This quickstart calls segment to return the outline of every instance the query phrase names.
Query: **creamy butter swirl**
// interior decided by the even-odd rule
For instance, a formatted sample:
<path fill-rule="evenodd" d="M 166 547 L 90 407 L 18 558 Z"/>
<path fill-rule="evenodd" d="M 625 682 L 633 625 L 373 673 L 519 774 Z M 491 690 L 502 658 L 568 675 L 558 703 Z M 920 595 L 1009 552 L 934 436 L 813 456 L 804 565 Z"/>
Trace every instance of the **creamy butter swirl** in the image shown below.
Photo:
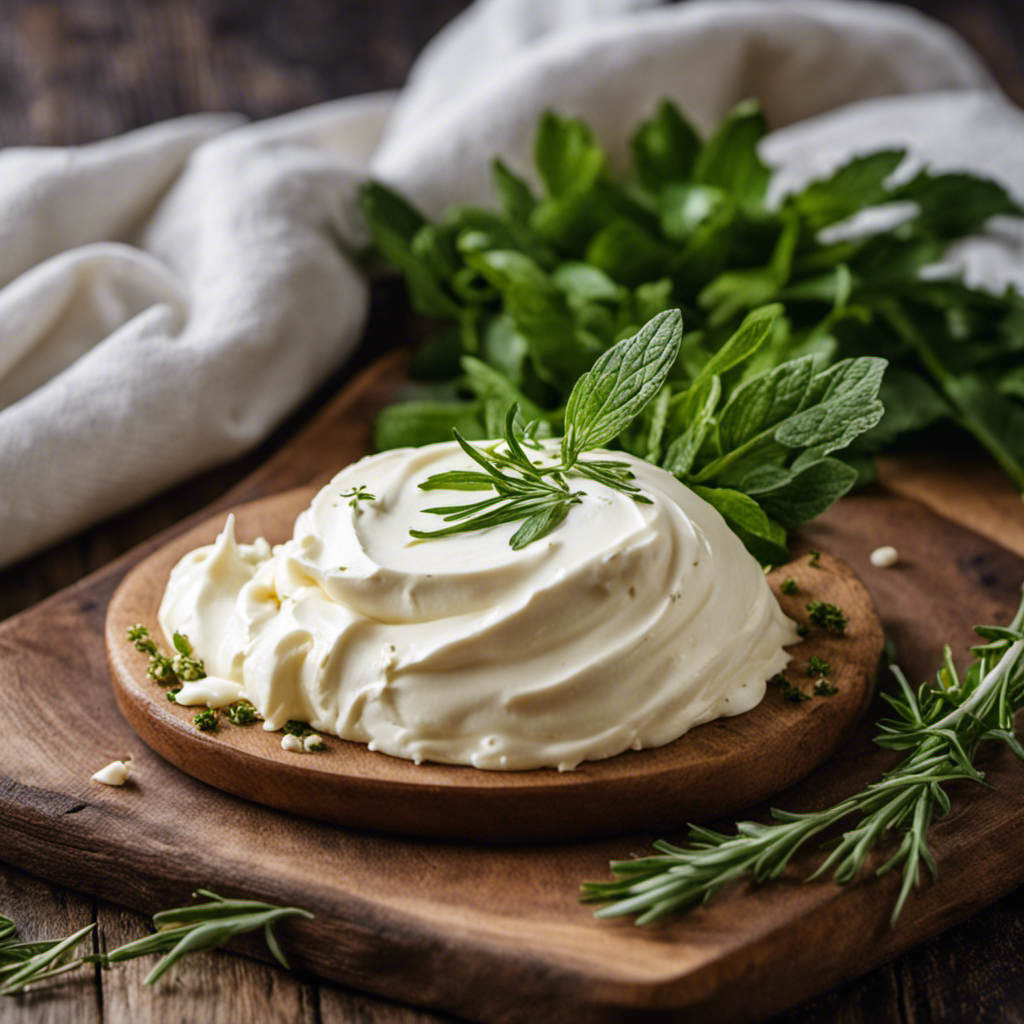
<path fill-rule="evenodd" d="M 572 488 L 586 493 L 556 531 L 516 552 L 507 543 L 518 523 L 432 540 L 413 540 L 409 528 L 434 529 L 441 521 L 424 508 L 465 502 L 464 492 L 422 491 L 417 485 L 435 472 L 472 467 L 461 449 L 455 443 L 391 451 L 363 459 L 340 472 L 297 518 L 293 539 L 271 550 L 265 541 L 239 545 L 231 518 L 216 543 L 188 554 L 173 570 L 159 613 L 163 631 L 186 633 L 211 674 L 238 682 L 265 719 L 266 729 L 279 729 L 289 718 L 398 757 L 495 769 L 572 768 L 581 762 L 668 743 L 702 722 L 751 710 L 764 696 L 766 681 L 789 661 L 783 646 L 797 641 L 795 627 L 782 613 L 758 565 L 714 509 L 664 470 L 622 454 L 651 504 L 641 504 L 594 481 L 573 477 Z M 376 498 L 351 504 L 348 494 L 362 484 Z"/>

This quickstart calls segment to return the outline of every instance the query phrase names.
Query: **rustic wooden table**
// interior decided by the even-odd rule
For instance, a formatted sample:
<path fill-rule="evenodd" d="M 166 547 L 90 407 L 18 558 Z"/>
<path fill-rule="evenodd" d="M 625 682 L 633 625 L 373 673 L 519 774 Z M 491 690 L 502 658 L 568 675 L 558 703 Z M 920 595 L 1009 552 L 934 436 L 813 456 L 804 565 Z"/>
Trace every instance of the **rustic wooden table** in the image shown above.
<path fill-rule="evenodd" d="M 274 0 L 256 5 L 240 0 L 6 0 L 0 6 L 0 142 L 72 145 L 169 117 L 197 111 L 234 110 L 259 118 L 339 96 L 400 85 L 416 53 L 468 0 Z M 156 990 L 141 987 L 147 967 L 135 962 L 112 972 L 80 972 L 62 984 L 0 1003 L 0 1021 L 9 1024 L 36 1022 L 213 1021 L 379 1022 L 387 1024 L 440 1021 L 445 1018 L 357 994 L 236 956 L 211 954 L 191 958 Z M 1018 1021 L 1024 1019 L 1024 892 L 1019 890 L 941 936 L 851 983 L 795 1008 L 778 1023 Z M 346 380 L 351 368 L 327 385 L 259 450 L 0 573 L 0 620 L 27 608 L 216 498 L 262 462 Z M 16 919 L 29 939 L 63 935 L 94 920 L 107 947 L 148 933 L 144 917 L 75 893 L 73 864 L 68 869 L 69 888 L 53 885 L 0 865 L 0 911 Z M 952 25 L 983 54 L 1009 95 L 1024 104 L 1024 5 L 1018 0 L 915 0 L 912 5 Z M 395 289 L 384 284 L 378 295 L 360 362 L 387 348 L 405 317 Z"/>

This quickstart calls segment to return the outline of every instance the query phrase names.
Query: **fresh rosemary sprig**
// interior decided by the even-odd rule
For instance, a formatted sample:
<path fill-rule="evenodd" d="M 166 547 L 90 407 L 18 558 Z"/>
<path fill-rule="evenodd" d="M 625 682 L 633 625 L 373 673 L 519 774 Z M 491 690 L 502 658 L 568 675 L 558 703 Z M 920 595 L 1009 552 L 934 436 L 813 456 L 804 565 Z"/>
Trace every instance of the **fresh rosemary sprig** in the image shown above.
<path fill-rule="evenodd" d="M 199 889 L 193 896 L 206 898 L 207 902 L 160 912 L 153 917 L 156 933 L 102 954 L 92 954 L 69 960 L 73 952 L 96 927 L 92 923 L 63 939 L 34 942 L 20 942 L 13 920 L 0 915 L 0 996 L 20 993 L 28 986 L 66 973 L 88 964 L 99 964 L 104 967 L 156 953 L 165 954 L 146 977 L 145 984 L 152 985 L 185 955 L 222 946 L 236 936 L 262 929 L 271 954 L 285 969 L 289 966 L 273 932 L 274 923 L 290 917 L 312 919 L 314 915 L 305 910 L 249 900 L 228 900 L 206 889 Z"/>
<path fill-rule="evenodd" d="M 830 873 L 839 884 L 851 881 L 865 868 L 873 851 L 898 837 L 900 845 L 875 870 L 876 876 L 900 867 L 903 882 L 890 919 L 895 924 L 913 888 L 919 887 L 922 866 L 936 877 L 937 867 L 926 838 L 931 821 L 951 809 L 944 785 L 957 779 L 984 781 L 974 762 L 979 746 L 987 740 L 1002 742 L 1024 761 L 1024 749 L 1014 734 L 1014 713 L 1024 708 L 1024 599 L 1009 627 L 977 626 L 974 630 L 988 643 L 971 648 L 976 659 L 962 676 L 956 671 L 948 646 L 935 685 L 923 684 L 916 694 L 896 665 L 891 667 L 901 690 L 897 697 L 884 696 L 898 717 L 880 722 L 879 746 L 909 752 L 902 763 L 862 791 L 827 809 L 799 814 L 772 809 L 774 824 L 739 822 L 735 836 L 691 826 L 689 847 L 680 847 L 661 840 L 654 844 L 661 855 L 611 863 L 617 881 L 583 883 L 583 900 L 609 904 L 596 912 L 600 918 L 635 914 L 638 925 L 697 907 L 711 899 L 727 884 L 747 877 L 759 884 L 778 877 L 808 841 L 850 817 L 858 819 L 832 845 L 831 852 L 810 878 Z"/>
<path fill-rule="evenodd" d="M 596 361 L 592 369 L 579 378 L 568 400 L 559 458 L 531 460 L 522 443 L 535 446 L 528 427 L 521 442 L 515 433 L 519 404 L 514 402 L 505 417 L 504 443 L 479 448 L 468 443 L 456 429 L 453 434 L 467 456 L 480 466 L 480 471 L 456 470 L 435 474 L 419 485 L 423 490 L 494 490 L 497 495 L 466 504 L 432 507 L 423 511 L 442 516 L 447 526 L 432 531 L 410 530 L 412 537 L 426 539 L 479 530 L 511 522 L 523 522 L 510 539 L 511 548 L 518 550 L 553 531 L 564 519 L 571 505 L 580 503 L 586 492 L 571 489 L 568 480 L 573 476 L 589 478 L 632 497 L 636 502 L 651 503 L 632 482 L 633 476 L 626 462 L 610 459 L 584 459 L 580 456 L 610 442 L 656 397 L 676 359 L 682 336 L 682 316 L 676 309 L 655 316 L 635 336 L 618 342 Z"/>
<path fill-rule="evenodd" d="M 127 944 L 96 958 L 105 966 L 154 953 L 166 954 L 147 976 L 144 984 L 153 985 L 171 966 L 187 954 L 220 947 L 236 936 L 262 929 L 268 947 L 277 961 L 287 969 L 289 965 L 273 932 L 273 924 L 290 917 L 314 918 L 312 913 L 296 907 L 284 907 L 253 900 L 229 900 L 205 889 L 198 889 L 193 896 L 206 898 L 207 902 L 160 912 L 154 915 L 153 922 L 157 930 L 154 934 Z"/>
<path fill-rule="evenodd" d="M 91 923 L 63 939 L 32 942 L 20 942 L 15 924 L 10 918 L 0 915 L 0 995 L 11 995 L 23 991 L 29 984 L 50 979 L 76 969 L 87 961 L 81 958 L 68 962 L 74 951 L 96 927 Z"/>

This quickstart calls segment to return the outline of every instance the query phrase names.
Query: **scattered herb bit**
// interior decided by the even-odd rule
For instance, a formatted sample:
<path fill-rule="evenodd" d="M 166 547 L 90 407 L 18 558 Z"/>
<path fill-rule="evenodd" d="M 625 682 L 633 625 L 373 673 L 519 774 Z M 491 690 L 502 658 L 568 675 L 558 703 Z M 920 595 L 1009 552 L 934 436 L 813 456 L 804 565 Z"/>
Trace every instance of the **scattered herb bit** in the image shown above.
<path fill-rule="evenodd" d="M 799 637 L 806 638 L 809 634 L 809 626 L 805 623 L 796 623 L 796 631 Z"/>
<path fill-rule="evenodd" d="M 176 702 L 177 694 L 181 691 L 182 687 L 177 687 L 166 691 L 165 695 L 168 701 L 172 702 Z"/>
<path fill-rule="evenodd" d="M 349 490 L 341 492 L 340 497 L 350 499 L 348 503 L 353 509 L 357 508 L 360 502 L 375 500 L 375 495 L 369 492 L 365 485 L 362 484 Z"/>
<path fill-rule="evenodd" d="M 791 577 L 784 579 L 780 585 L 780 591 L 785 595 L 794 595 L 799 593 L 799 587 L 795 580 Z"/>
<path fill-rule="evenodd" d="M 813 625 L 835 634 L 844 634 L 848 621 L 845 615 L 837 605 L 822 601 L 812 601 L 807 605 L 810 621 Z"/>
<path fill-rule="evenodd" d="M 209 708 L 195 714 L 193 720 L 195 727 L 201 731 L 208 732 L 213 732 L 217 731 L 219 724 L 219 716 L 216 709 Z"/>
<path fill-rule="evenodd" d="M 127 639 L 132 642 L 138 651 L 150 655 L 154 655 L 159 652 L 155 643 L 152 639 L 148 628 L 141 624 L 137 624 L 127 629 Z"/>
<path fill-rule="evenodd" d="M 176 679 L 172 659 L 160 653 L 150 655 L 149 663 L 147 667 L 147 676 L 155 682 L 163 684 Z"/>
<path fill-rule="evenodd" d="M 320 752 L 327 749 L 326 744 L 321 736 L 317 734 L 313 734 L 305 737 L 303 740 L 303 747 L 306 752 Z"/>
<path fill-rule="evenodd" d="M 934 685 L 914 690 L 896 666 L 891 666 L 899 688 L 896 696 L 884 695 L 896 715 L 879 723 L 878 745 L 906 753 L 903 762 L 860 792 L 826 809 L 804 813 L 772 810 L 773 823 L 741 822 L 731 836 L 700 827 L 691 827 L 689 848 L 660 841 L 654 844 L 660 855 L 611 863 L 617 881 L 583 884 L 583 900 L 608 904 L 596 913 L 600 918 L 635 914 L 638 925 L 701 906 L 729 883 L 746 877 L 759 884 L 780 877 L 797 853 L 820 834 L 853 817 L 811 878 L 831 873 L 836 883 L 848 883 L 860 874 L 874 849 L 886 840 L 898 840 L 897 848 L 875 873 L 880 875 L 899 867 L 903 882 L 889 922 L 895 924 L 913 888 L 920 887 L 923 867 L 935 877 L 938 871 L 926 837 L 933 819 L 950 811 L 951 802 L 943 786 L 955 780 L 985 781 L 975 764 L 979 749 L 986 740 L 1002 743 L 1024 761 L 1024 749 L 1014 734 L 1014 714 L 1024 709 L 1024 600 L 1009 627 L 979 626 L 974 630 L 988 643 L 971 648 L 976 659 L 962 675 L 957 672 L 948 648 Z"/>
<path fill-rule="evenodd" d="M 231 704 L 226 708 L 226 713 L 230 721 L 237 726 L 243 726 L 251 724 L 259 720 L 260 716 L 254 705 L 247 700 L 241 700 Z"/>
<path fill-rule="evenodd" d="M 288 735 L 293 735 L 302 738 L 313 734 L 314 730 L 308 725 L 310 724 L 295 720 L 290 720 L 286 722 L 281 731 Z"/>
<path fill-rule="evenodd" d="M 819 567 L 819 563 L 821 555 L 820 551 L 812 549 L 809 553 L 808 565 L 812 567 Z"/>
<path fill-rule="evenodd" d="M 791 684 L 784 674 L 778 673 L 769 680 L 770 684 L 775 686 L 780 689 L 783 699 L 792 702 L 800 702 L 810 700 L 810 696 Z"/>
<path fill-rule="evenodd" d="M 152 637 L 148 628 L 140 623 L 127 629 L 127 638 L 140 652 L 148 655 L 147 676 L 155 682 L 162 685 L 205 678 L 206 674 L 202 661 L 194 656 L 194 652 L 188 639 L 180 633 L 175 633 L 173 640 L 176 653 L 173 658 L 162 653 Z"/>
<path fill-rule="evenodd" d="M 831 666 L 830 662 L 816 655 L 810 657 L 806 671 L 808 677 L 821 676 L 829 676 L 831 673 Z"/>
<path fill-rule="evenodd" d="M 35 942 L 20 942 L 13 920 L 0 915 L 0 995 L 12 995 L 23 991 L 29 985 L 49 979 L 86 965 L 98 964 L 105 967 L 152 954 L 165 954 L 145 979 L 145 984 L 152 985 L 178 961 L 188 954 L 218 948 L 237 936 L 262 929 L 269 949 L 277 961 L 287 970 L 289 966 L 272 929 L 278 921 L 296 917 L 312 920 L 314 915 L 305 910 L 249 900 L 228 900 L 206 889 L 199 889 L 192 896 L 206 898 L 206 902 L 157 913 L 154 917 L 155 934 L 133 941 L 104 954 L 91 954 L 68 961 L 74 951 L 96 927 L 90 924 L 64 939 Z"/>
<path fill-rule="evenodd" d="M 825 697 L 832 696 L 839 692 L 838 687 L 824 679 L 819 679 L 814 685 L 813 690 L 814 696 Z"/>

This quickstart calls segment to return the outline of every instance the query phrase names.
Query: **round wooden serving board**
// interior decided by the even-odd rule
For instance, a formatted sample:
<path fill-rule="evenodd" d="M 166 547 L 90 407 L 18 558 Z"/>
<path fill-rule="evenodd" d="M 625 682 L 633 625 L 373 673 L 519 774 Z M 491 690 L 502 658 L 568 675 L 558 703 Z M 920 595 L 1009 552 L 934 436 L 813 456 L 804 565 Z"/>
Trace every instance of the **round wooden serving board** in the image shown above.
<path fill-rule="evenodd" d="M 846 564 L 823 554 L 817 567 L 804 556 L 768 576 L 786 613 L 805 622 L 807 601 L 824 600 L 840 605 L 850 620 L 845 635 L 837 636 L 812 628 L 807 640 L 794 647 L 786 678 L 808 693 L 812 685 L 805 668 L 811 655 L 829 660 L 838 694 L 794 703 L 772 686 L 762 704 L 748 713 L 703 725 L 664 747 L 623 754 L 567 772 L 545 769 L 522 772 L 493 772 L 464 767 L 414 763 L 367 750 L 366 746 L 326 736 L 327 752 L 297 755 L 280 748 L 281 733 L 268 733 L 258 726 L 234 727 L 224 718 L 217 734 L 200 733 L 191 722 L 197 709 L 178 707 L 145 675 L 147 660 L 126 641 L 126 628 L 140 622 L 156 628 L 158 607 L 171 568 L 187 551 L 214 540 L 226 517 L 221 513 L 158 550 L 127 575 L 110 603 L 106 621 L 106 644 L 116 697 L 122 713 L 144 741 L 175 766 L 212 786 L 269 806 L 339 825 L 413 835 L 494 842 L 553 841 L 633 831 L 661 830 L 734 812 L 787 788 L 825 760 L 867 707 L 883 643 L 882 628 L 870 597 Z M 315 490 L 302 488 L 234 508 L 237 538 L 248 542 L 262 535 L 275 544 L 290 537 L 295 517 L 308 503 Z M 777 585 L 788 576 L 798 581 L 799 595 L 780 595 Z"/>

